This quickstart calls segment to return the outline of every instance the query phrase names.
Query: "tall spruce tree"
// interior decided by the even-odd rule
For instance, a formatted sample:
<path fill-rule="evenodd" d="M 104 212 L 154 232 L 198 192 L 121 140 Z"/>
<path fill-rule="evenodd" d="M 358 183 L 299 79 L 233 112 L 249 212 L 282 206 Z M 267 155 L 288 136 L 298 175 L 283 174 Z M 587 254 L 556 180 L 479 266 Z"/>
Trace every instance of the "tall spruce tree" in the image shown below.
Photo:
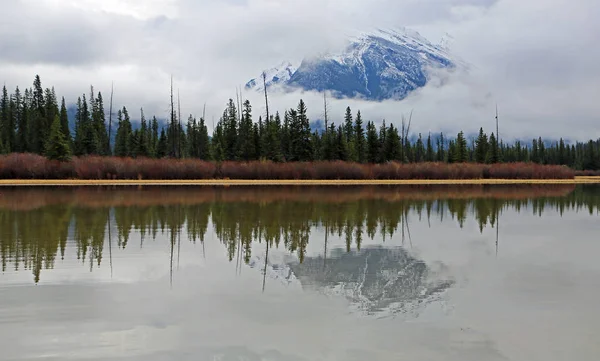
<path fill-rule="evenodd" d="M 60 112 L 60 116 L 61 130 L 66 140 L 71 147 L 72 141 L 71 134 L 69 126 L 69 122 L 67 108 L 65 103 L 65 99 L 66 98 L 62 97 L 61 102 Z"/>
<path fill-rule="evenodd" d="M 115 155 L 121 157 L 126 157 L 131 155 L 132 128 L 129 115 L 125 106 L 123 109 L 118 111 L 117 115 L 117 119 L 118 123 L 117 128 L 115 143 Z"/>
<path fill-rule="evenodd" d="M 239 128 L 239 137 L 238 142 L 240 145 L 240 154 L 239 158 L 246 161 L 253 160 L 257 159 L 256 148 L 256 142 L 252 118 L 252 107 L 249 101 L 247 99 L 243 104 L 242 116 Z"/>
<path fill-rule="evenodd" d="M 2 145 L 3 150 L 7 153 L 12 151 L 14 147 L 15 128 L 13 118 L 14 101 L 9 97 L 8 92 L 5 85 L 3 86 L 2 93 L 0 100 L 0 141 Z"/>
<path fill-rule="evenodd" d="M 165 128 L 161 128 L 160 136 L 159 136 L 157 144 L 156 153 L 156 157 L 159 158 L 163 158 L 167 156 L 169 152 L 169 146 L 166 133 L 164 129 Z"/>
<path fill-rule="evenodd" d="M 239 154 L 238 133 L 238 118 L 237 109 L 233 100 L 234 99 L 229 99 L 227 107 L 224 113 L 221 121 L 223 125 L 224 137 L 224 149 L 226 160 L 236 160 Z"/>
<path fill-rule="evenodd" d="M 380 146 L 376 128 L 374 123 L 368 120 L 367 124 L 366 155 L 365 160 L 370 163 L 375 163 L 378 161 L 380 150 Z"/>
<path fill-rule="evenodd" d="M 468 161 L 468 151 L 466 137 L 465 139 L 464 134 L 461 130 L 457 136 L 455 145 L 456 147 L 454 154 L 454 162 L 457 163 L 463 163 Z"/>
<path fill-rule="evenodd" d="M 277 112 L 274 118 L 267 123 L 267 131 L 266 140 L 265 157 L 269 160 L 278 162 L 282 161 L 283 156 L 282 153 L 281 128 L 281 119 L 279 113 Z"/>
<path fill-rule="evenodd" d="M 30 123 L 29 130 L 29 135 L 30 151 L 40 154 L 44 151 L 44 136 L 46 133 L 46 125 L 47 121 L 45 117 L 45 111 L 44 92 L 41 85 L 41 81 L 39 75 L 36 75 L 33 85 L 33 90 L 30 91 L 31 97 L 31 116 L 29 122 Z"/>
<path fill-rule="evenodd" d="M 296 150 L 299 160 L 304 161 L 308 161 L 312 160 L 313 148 L 311 142 L 311 135 L 310 124 L 309 119 L 307 115 L 307 109 L 305 104 L 303 100 L 301 99 L 298 105 L 297 110 L 297 119 L 299 130 L 299 138 L 296 144 L 297 147 Z"/>
<path fill-rule="evenodd" d="M 64 161 L 68 161 L 71 156 L 71 151 L 69 142 L 65 136 L 63 132 L 60 118 L 58 114 L 56 114 L 53 122 L 51 128 L 49 136 L 46 143 L 45 150 L 46 157 L 52 160 Z"/>
<path fill-rule="evenodd" d="M 391 123 L 387 129 L 385 142 L 385 146 L 386 160 L 392 161 L 393 160 L 400 160 L 400 149 L 401 145 L 399 133 L 397 128 Z"/>
<path fill-rule="evenodd" d="M 431 135 L 431 132 L 429 132 L 427 140 L 426 151 L 426 161 L 429 162 L 433 162 L 435 159 L 434 151 L 433 146 Z"/>
<path fill-rule="evenodd" d="M 106 122 L 106 118 L 102 94 L 100 91 L 97 96 L 94 102 L 94 106 L 92 114 L 92 121 L 96 139 L 98 143 L 96 147 L 99 154 L 104 155 L 109 155 L 110 153 L 109 143 Z"/>
<path fill-rule="evenodd" d="M 27 152 L 31 151 L 29 140 L 30 142 L 29 119 L 29 108 L 28 95 L 29 91 L 26 89 L 20 102 L 18 99 L 20 94 L 18 86 L 15 92 L 15 100 L 17 104 L 21 104 L 20 108 L 21 108 L 17 115 L 17 123 L 16 144 L 17 142 L 16 151 L 19 152 Z"/>
<path fill-rule="evenodd" d="M 480 128 L 478 137 L 475 143 L 475 161 L 478 163 L 486 163 L 488 155 L 489 149 L 489 144 L 487 136 L 484 132 L 482 128 Z"/>
<path fill-rule="evenodd" d="M 487 163 L 495 164 L 496 163 L 500 162 L 499 149 L 498 145 L 497 140 L 494 133 L 491 133 L 490 137 L 489 138 L 489 143 L 488 152 L 486 157 Z"/>
<path fill-rule="evenodd" d="M 343 161 L 348 161 L 349 159 L 349 154 L 347 138 L 347 134 L 345 134 L 345 130 L 341 125 L 338 127 L 336 139 L 337 137 L 336 146 L 336 158 Z"/>
<path fill-rule="evenodd" d="M 367 157 L 366 150 L 365 140 L 362 117 L 360 111 L 358 111 L 355 119 L 354 126 L 354 149 L 356 154 L 356 158 L 358 162 L 363 163 L 365 162 Z"/>

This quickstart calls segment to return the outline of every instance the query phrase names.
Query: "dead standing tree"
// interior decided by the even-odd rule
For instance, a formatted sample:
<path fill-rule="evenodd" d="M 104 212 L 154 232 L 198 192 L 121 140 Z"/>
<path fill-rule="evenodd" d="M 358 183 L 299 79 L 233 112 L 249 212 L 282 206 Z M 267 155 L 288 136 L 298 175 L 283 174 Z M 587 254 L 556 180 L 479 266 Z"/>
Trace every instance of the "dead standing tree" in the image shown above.
<path fill-rule="evenodd" d="M 108 145 L 107 143 L 108 154 L 111 155 L 112 153 L 111 145 L 112 127 L 112 119 L 113 105 L 113 101 L 114 83 L 111 83 L 111 94 L 110 98 L 109 117 L 108 138 Z"/>

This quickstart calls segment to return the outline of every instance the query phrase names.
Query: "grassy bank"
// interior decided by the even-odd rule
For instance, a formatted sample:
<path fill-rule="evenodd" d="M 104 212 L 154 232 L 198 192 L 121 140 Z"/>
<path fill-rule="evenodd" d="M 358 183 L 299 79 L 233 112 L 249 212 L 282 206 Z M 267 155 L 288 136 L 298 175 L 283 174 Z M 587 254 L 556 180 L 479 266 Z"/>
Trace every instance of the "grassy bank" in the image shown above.
<path fill-rule="evenodd" d="M 252 162 L 226 162 L 218 163 L 192 159 L 163 159 L 104 157 L 88 157 L 74 158 L 68 162 L 51 161 L 41 156 L 30 154 L 8 154 L 0 157 L 0 179 L 5 184 L 34 184 L 44 179 L 46 183 L 75 184 L 151 184 L 158 180 L 162 184 L 176 183 L 199 184 L 295 184 L 330 183 L 341 184 L 345 182 L 364 184 L 431 184 L 440 181 L 447 183 L 494 184 L 500 182 L 505 183 L 531 181 L 529 182 L 565 180 L 569 182 L 576 182 L 575 172 L 566 166 L 552 166 L 529 163 L 478 164 L 472 163 L 447 164 L 443 163 L 416 163 L 406 164 L 395 162 L 380 164 L 362 164 L 338 161 L 272 163 L 256 161 Z"/>

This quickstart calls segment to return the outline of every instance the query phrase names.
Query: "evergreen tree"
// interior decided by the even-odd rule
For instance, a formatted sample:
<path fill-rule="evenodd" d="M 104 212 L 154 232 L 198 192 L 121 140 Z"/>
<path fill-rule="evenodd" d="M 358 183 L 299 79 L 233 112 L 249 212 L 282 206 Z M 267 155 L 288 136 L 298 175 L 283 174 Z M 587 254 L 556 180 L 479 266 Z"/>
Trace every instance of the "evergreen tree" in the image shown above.
<path fill-rule="evenodd" d="M 334 123 L 332 121 L 327 132 L 327 134 L 324 140 L 324 147 L 323 158 L 326 160 L 337 160 L 339 156 L 338 141 L 336 128 Z"/>
<path fill-rule="evenodd" d="M 282 160 L 282 142 L 280 139 L 281 125 L 281 121 L 279 113 L 277 112 L 273 120 L 269 120 L 266 124 L 266 143 L 264 152 L 266 159 L 278 162 Z"/>
<path fill-rule="evenodd" d="M 343 161 L 347 161 L 348 159 L 348 152 L 349 154 L 348 147 L 347 138 L 343 127 L 339 125 L 337 132 L 336 151 L 337 155 L 336 158 Z"/>
<path fill-rule="evenodd" d="M 150 138 L 150 131 L 144 114 L 143 109 L 140 109 L 141 115 L 140 113 L 141 118 L 139 131 L 138 134 L 138 143 L 136 149 L 136 156 L 140 156 L 145 157 L 149 156 Z"/>
<path fill-rule="evenodd" d="M 55 92 L 54 88 L 50 89 L 46 88 L 44 92 L 44 110 L 43 129 L 41 133 L 41 136 L 44 143 L 44 150 L 45 144 L 49 136 L 51 130 L 51 126 L 53 122 L 55 117 L 59 112 L 58 103 Z"/>
<path fill-rule="evenodd" d="M 61 102 L 60 115 L 61 131 L 62 131 L 65 138 L 69 145 L 71 145 L 72 141 L 71 134 L 69 127 L 69 123 L 67 110 L 64 97 L 63 96 Z"/>
<path fill-rule="evenodd" d="M 298 105 L 297 112 L 297 120 L 299 128 L 299 138 L 296 144 L 295 150 L 299 160 L 304 161 L 308 161 L 312 160 L 312 152 L 311 135 L 310 124 L 309 120 L 307 116 L 307 109 L 305 104 L 303 100 L 301 99 Z"/>
<path fill-rule="evenodd" d="M 431 137 L 431 133 L 428 134 L 426 149 L 426 157 L 425 157 L 427 162 L 433 162 L 435 159 L 434 151 Z"/>
<path fill-rule="evenodd" d="M 198 158 L 205 160 L 210 160 L 210 142 L 208 134 L 208 130 L 204 119 L 200 117 L 200 121 L 198 125 L 197 135 L 198 151 Z"/>
<path fill-rule="evenodd" d="M 349 142 L 353 140 L 354 134 L 354 125 L 352 113 L 350 107 L 347 107 L 346 110 L 344 118 L 344 133 L 347 141 Z"/>
<path fill-rule="evenodd" d="M 392 155 L 388 153 L 387 145 L 388 141 L 387 136 L 388 138 L 388 128 L 384 119 L 379 129 L 379 153 L 376 162 L 380 162 L 383 163 L 388 161 L 393 160 Z"/>
<path fill-rule="evenodd" d="M 324 139 L 324 138 L 320 136 L 317 130 L 316 130 L 312 133 L 311 138 L 311 143 L 313 146 L 313 150 L 312 159 L 317 160 L 322 160 L 323 158 L 323 152 L 324 148 L 322 143 Z"/>
<path fill-rule="evenodd" d="M 437 153 L 436 151 L 437 157 L 437 161 L 440 162 L 444 162 L 446 159 L 445 143 L 444 145 L 445 140 L 443 134 L 444 133 L 440 133 L 440 136 L 437 141 Z"/>
<path fill-rule="evenodd" d="M 538 149 L 540 162 L 541 164 L 545 164 L 547 163 L 546 152 L 545 146 L 543 141 L 541 137 L 539 137 L 538 140 Z"/>
<path fill-rule="evenodd" d="M 256 142 L 252 118 L 252 107 L 249 101 L 247 99 L 243 104 L 242 116 L 241 121 L 239 128 L 239 137 L 238 144 L 240 144 L 240 159 L 247 161 L 254 160 L 258 158 L 256 152 Z"/>
<path fill-rule="evenodd" d="M 222 122 L 219 122 L 216 127 L 213 133 L 212 144 L 212 159 L 218 162 L 222 161 L 226 159 L 226 153 L 225 148 L 226 148 L 224 136 L 223 126 Z"/>
<path fill-rule="evenodd" d="M 82 98 L 78 98 L 77 104 L 75 142 L 75 154 L 79 156 L 93 154 L 98 154 L 98 139 L 92 123 L 91 116 L 85 94 L 84 94 Z"/>
<path fill-rule="evenodd" d="M 132 128 L 129 115 L 125 106 L 123 109 L 118 111 L 117 115 L 117 119 L 118 123 L 115 141 L 115 155 L 121 157 L 126 157 L 132 155 L 131 143 L 133 136 L 132 132 Z"/>
<path fill-rule="evenodd" d="M 355 119 L 354 128 L 354 147 L 357 161 L 361 163 L 365 162 L 367 157 L 366 150 L 365 139 L 363 125 L 361 113 L 362 112 L 358 111 Z"/>
<path fill-rule="evenodd" d="M 153 157 L 158 157 L 158 153 L 159 133 L 159 126 L 157 118 L 154 115 L 151 122 L 151 131 L 150 150 L 150 155 Z"/>
<path fill-rule="evenodd" d="M 492 132 L 489 139 L 489 142 L 488 153 L 486 157 L 487 163 L 495 164 L 496 163 L 500 162 L 500 159 L 498 149 L 498 144 L 495 136 Z"/>
<path fill-rule="evenodd" d="M 450 163 L 456 163 L 459 156 L 457 154 L 457 149 L 455 141 L 451 140 L 448 143 L 447 158 L 447 162 Z"/>
<path fill-rule="evenodd" d="M 95 133 L 95 139 L 97 140 L 97 144 L 96 148 L 98 154 L 105 155 L 109 155 L 110 153 L 109 141 L 108 136 L 104 109 L 103 98 L 101 92 L 98 92 L 98 96 L 93 103 L 92 116 L 93 130 Z M 92 97 L 93 95 L 93 87 L 92 89 Z"/>
<path fill-rule="evenodd" d="M 188 148 L 187 152 L 191 158 L 199 158 L 198 132 L 197 131 L 198 126 L 195 118 L 190 114 L 188 118 L 187 127 L 188 144 Z"/>
<path fill-rule="evenodd" d="M 456 148 L 454 153 L 454 157 L 453 161 L 456 163 L 460 163 L 467 162 L 468 160 L 468 155 L 467 142 L 464 136 L 464 134 L 462 131 L 458 133 L 455 145 L 456 145 Z"/>
<path fill-rule="evenodd" d="M 2 146 L 3 150 L 7 153 L 15 151 L 16 147 L 15 141 L 16 135 L 15 133 L 16 123 L 15 119 L 17 115 L 17 105 L 14 98 L 8 94 L 6 87 L 4 86 L 2 90 L 2 95 L 0 99 L 0 141 L 3 145 Z"/>
<path fill-rule="evenodd" d="M 482 128 L 480 128 L 478 137 L 475 143 L 475 154 L 474 158 L 477 163 L 486 163 L 487 157 L 488 157 L 489 147 L 488 139 Z"/>
<path fill-rule="evenodd" d="M 288 110 L 284 114 L 283 127 L 282 125 L 281 135 L 280 140 L 281 138 L 281 150 L 283 157 L 283 161 L 291 161 L 291 149 L 290 116 Z"/>
<path fill-rule="evenodd" d="M 18 86 L 15 92 L 15 101 L 17 105 L 21 104 L 20 108 L 21 108 L 20 112 L 17 112 L 17 123 L 16 144 L 17 142 L 16 151 L 19 152 L 30 152 L 29 133 L 30 135 L 29 126 L 29 104 L 27 100 L 29 98 L 28 93 L 30 92 L 26 89 L 24 93 L 23 98 L 19 101 L 20 92 Z"/>
<path fill-rule="evenodd" d="M 258 160 L 262 158 L 260 156 L 261 152 L 261 134 L 260 125 L 257 123 L 252 123 L 254 146 L 254 150 L 252 156 L 253 161 L 254 160 Z"/>
<path fill-rule="evenodd" d="M 397 128 L 391 123 L 387 129 L 385 141 L 385 148 L 386 160 L 390 161 L 395 160 L 400 160 L 400 153 L 401 145 L 399 133 Z"/>
<path fill-rule="evenodd" d="M 169 152 L 169 149 L 167 137 L 165 130 L 162 128 L 158 139 L 156 151 L 156 157 L 159 158 L 163 158 L 167 156 Z M 117 150 L 117 146 L 115 146 L 115 154 Z"/>
<path fill-rule="evenodd" d="M 33 91 L 30 92 L 31 98 L 31 117 L 29 121 L 30 125 L 28 130 L 29 134 L 30 151 L 40 154 L 44 151 L 44 136 L 46 133 L 45 104 L 44 99 L 44 93 L 41 85 L 41 81 L 39 75 L 36 75 L 33 85 Z"/>
<path fill-rule="evenodd" d="M 45 153 L 47 157 L 52 160 L 64 161 L 68 161 L 71 156 L 71 151 L 69 143 L 63 132 L 60 118 L 56 113 L 54 120 L 52 124 L 50 133 L 46 143 Z"/>
<path fill-rule="evenodd" d="M 4 85 L 2 91 L 2 96 L 0 99 L 0 143 L 2 143 L 2 147 L 0 147 L 0 150 L 5 147 L 4 144 L 8 144 L 7 140 L 8 134 L 8 128 L 9 106 L 9 100 L 8 91 Z"/>
<path fill-rule="evenodd" d="M 414 161 L 418 162 L 422 162 L 424 161 L 426 156 L 426 152 L 421 133 L 419 133 L 419 136 L 415 145 L 415 152 L 414 150 L 415 157 Z"/>
<path fill-rule="evenodd" d="M 367 123 L 367 137 L 366 144 L 367 148 L 366 161 L 370 163 L 376 163 L 379 155 L 380 146 L 376 128 L 373 122 L 369 121 Z"/>
<path fill-rule="evenodd" d="M 238 133 L 238 119 L 237 109 L 232 99 L 229 99 L 227 107 L 224 113 L 221 121 L 223 125 L 224 139 L 224 149 L 226 160 L 236 160 L 239 154 Z"/>

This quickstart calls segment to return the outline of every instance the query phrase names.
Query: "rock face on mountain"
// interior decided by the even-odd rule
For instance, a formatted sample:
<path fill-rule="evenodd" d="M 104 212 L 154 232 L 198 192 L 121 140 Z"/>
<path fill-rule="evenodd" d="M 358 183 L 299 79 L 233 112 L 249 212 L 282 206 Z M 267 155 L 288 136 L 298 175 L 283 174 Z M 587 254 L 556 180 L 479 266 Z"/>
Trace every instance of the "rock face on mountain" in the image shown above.
<path fill-rule="evenodd" d="M 341 51 L 333 52 L 316 57 L 304 59 L 300 64 L 286 62 L 277 67 L 264 72 L 267 76 L 267 87 L 277 91 L 289 92 L 298 90 L 315 91 L 329 91 L 337 98 L 363 98 L 368 100 L 403 99 L 412 91 L 425 85 L 429 79 L 430 71 L 437 68 L 452 68 L 456 66 L 447 49 L 446 43 L 434 45 L 417 33 L 406 29 L 396 30 L 379 30 L 358 35 L 349 39 L 346 47 Z M 263 90 L 263 80 L 261 75 L 245 84 L 247 89 Z"/>

